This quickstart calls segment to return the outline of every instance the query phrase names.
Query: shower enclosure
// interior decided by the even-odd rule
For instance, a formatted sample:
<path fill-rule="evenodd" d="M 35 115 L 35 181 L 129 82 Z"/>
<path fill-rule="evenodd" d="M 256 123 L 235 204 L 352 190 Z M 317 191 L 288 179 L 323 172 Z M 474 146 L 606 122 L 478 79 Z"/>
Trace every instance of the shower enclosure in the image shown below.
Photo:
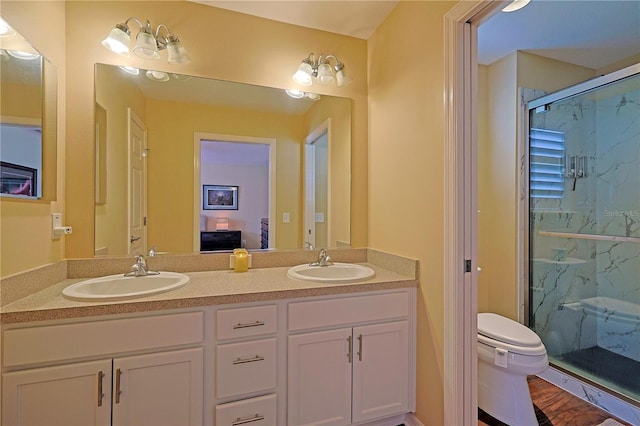
<path fill-rule="evenodd" d="M 640 64 L 528 102 L 529 142 L 529 201 L 528 266 L 529 286 L 525 303 L 529 325 L 542 339 L 547 349 L 551 365 L 609 391 L 636 406 L 640 406 Z"/>

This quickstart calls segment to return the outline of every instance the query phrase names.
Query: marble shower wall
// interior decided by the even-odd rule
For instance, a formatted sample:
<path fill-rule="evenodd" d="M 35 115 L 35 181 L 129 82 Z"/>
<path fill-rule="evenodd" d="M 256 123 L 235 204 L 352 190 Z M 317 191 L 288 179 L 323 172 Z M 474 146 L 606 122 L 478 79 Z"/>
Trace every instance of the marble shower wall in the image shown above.
<path fill-rule="evenodd" d="M 563 132 L 565 136 L 565 155 L 586 156 L 588 176 L 580 179 L 565 178 L 563 197 L 556 199 L 534 198 L 531 203 L 531 269 L 532 273 L 531 308 L 535 316 L 535 331 L 541 335 L 551 356 L 596 345 L 640 361 L 640 241 L 611 241 L 554 236 L 553 232 L 640 238 L 640 76 L 634 76 L 632 82 L 619 83 L 568 99 L 554 103 L 547 113 L 532 114 L 530 125 L 534 128 Z M 525 100 L 533 99 L 540 92 L 524 91 Z"/>

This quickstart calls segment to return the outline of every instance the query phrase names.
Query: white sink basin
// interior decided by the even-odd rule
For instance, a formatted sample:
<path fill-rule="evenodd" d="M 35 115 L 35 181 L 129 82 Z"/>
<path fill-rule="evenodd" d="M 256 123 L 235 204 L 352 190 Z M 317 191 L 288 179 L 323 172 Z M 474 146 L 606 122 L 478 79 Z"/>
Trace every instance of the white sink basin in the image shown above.
<path fill-rule="evenodd" d="M 122 274 L 111 275 L 82 281 L 71 285 L 63 289 L 62 293 L 64 297 L 74 300 L 91 301 L 105 301 L 132 298 L 151 295 L 174 290 L 183 286 L 189 282 L 189 277 L 181 273 L 167 272 L 161 272 L 157 275 L 150 275 L 138 277 L 126 277 Z"/>
<path fill-rule="evenodd" d="M 375 276 L 375 271 L 369 267 L 357 264 L 339 263 L 333 263 L 333 265 L 327 266 L 311 266 L 308 264 L 299 265 L 292 267 L 288 270 L 288 277 L 296 279 L 324 283 L 340 283 L 355 282 L 365 280 Z"/>

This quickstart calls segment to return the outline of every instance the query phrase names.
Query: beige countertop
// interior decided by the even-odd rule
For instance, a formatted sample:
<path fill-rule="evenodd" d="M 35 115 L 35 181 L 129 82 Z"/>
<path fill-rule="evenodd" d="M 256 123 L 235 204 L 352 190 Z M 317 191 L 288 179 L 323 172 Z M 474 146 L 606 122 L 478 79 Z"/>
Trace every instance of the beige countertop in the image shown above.
<path fill-rule="evenodd" d="M 62 290 L 69 285 L 83 280 L 81 279 L 68 279 L 3 306 L 0 315 L 0 323 L 7 324 L 35 321 L 55 320 L 91 316 L 201 307 L 212 305 L 253 302 L 369 291 L 416 287 L 418 283 L 415 277 L 400 274 L 370 263 L 361 263 L 375 270 L 375 276 L 365 281 L 333 284 L 310 282 L 293 279 L 287 276 L 288 267 L 256 268 L 244 273 L 236 273 L 231 270 L 192 272 L 185 272 L 191 281 L 185 286 L 175 290 L 150 296 L 109 302 L 88 302 L 68 300 L 62 296 Z"/>

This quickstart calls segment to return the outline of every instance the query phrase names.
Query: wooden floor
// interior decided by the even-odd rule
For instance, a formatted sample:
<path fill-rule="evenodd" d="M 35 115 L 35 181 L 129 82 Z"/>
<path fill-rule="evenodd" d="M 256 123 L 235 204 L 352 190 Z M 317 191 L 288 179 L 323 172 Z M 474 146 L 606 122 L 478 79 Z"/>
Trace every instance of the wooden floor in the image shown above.
<path fill-rule="evenodd" d="M 606 412 L 559 388 L 535 376 L 530 376 L 528 380 L 530 391 L 540 426 L 596 426 L 612 416 Z M 504 426 L 506 425 L 483 412 L 479 412 L 478 426 Z M 616 417 L 616 420 L 625 425 L 629 425 Z"/>

